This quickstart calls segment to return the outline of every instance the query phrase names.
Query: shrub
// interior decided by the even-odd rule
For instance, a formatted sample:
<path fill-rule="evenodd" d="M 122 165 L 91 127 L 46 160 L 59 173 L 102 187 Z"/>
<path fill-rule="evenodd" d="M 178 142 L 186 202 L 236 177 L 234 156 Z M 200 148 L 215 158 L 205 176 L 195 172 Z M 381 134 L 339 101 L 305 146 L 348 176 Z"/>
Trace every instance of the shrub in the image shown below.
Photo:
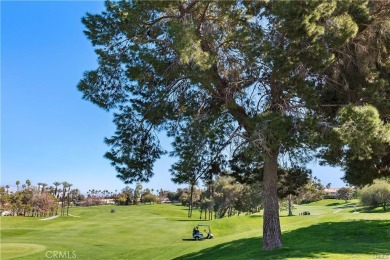
<path fill-rule="evenodd" d="M 376 183 L 363 189 L 362 193 L 361 202 L 363 205 L 373 207 L 379 207 L 379 206 L 383 207 L 384 211 L 386 211 L 386 206 L 390 205 L 390 184 L 389 184 L 385 182 L 376 182 Z"/>
<path fill-rule="evenodd" d="M 344 188 L 340 188 L 337 192 L 337 197 L 340 199 L 344 199 L 346 203 L 347 201 L 352 199 L 354 194 L 354 189 L 349 187 L 342 187 Z"/>

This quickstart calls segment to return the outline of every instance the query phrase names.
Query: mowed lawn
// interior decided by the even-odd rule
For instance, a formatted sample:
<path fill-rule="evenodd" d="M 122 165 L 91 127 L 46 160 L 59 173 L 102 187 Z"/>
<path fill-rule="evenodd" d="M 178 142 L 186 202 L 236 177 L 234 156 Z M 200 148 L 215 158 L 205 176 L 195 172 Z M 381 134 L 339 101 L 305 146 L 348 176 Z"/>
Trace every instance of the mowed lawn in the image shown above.
<path fill-rule="evenodd" d="M 1 217 L 1 259 L 54 259 L 53 254 L 59 251 L 61 258 L 84 259 L 306 259 L 310 258 L 325 259 L 390 259 L 390 212 L 354 213 L 354 203 L 335 200 L 324 200 L 319 202 L 298 206 L 293 217 L 287 217 L 285 212 L 281 212 L 281 220 L 284 248 L 272 251 L 261 251 L 262 216 L 260 214 L 207 221 L 199 221 L 199 211 L 194 211 L 193 219 L 188 219 L 186 208 L 178 205 L 163 204 L 132 206 L 104 206 L 70 209 L 70 216 L 46 220 L 35 218 L 13 217 Z M 197 223 L 210 224 L 215 238 L 211 240 L 197 241 L 191 240 L 192 230 Z M 311 211 L 311 216 L 299 216 L 298 213 L 306 210 Z M 116 208 L 116 213 L 110 213 L 112 208 Z"/>

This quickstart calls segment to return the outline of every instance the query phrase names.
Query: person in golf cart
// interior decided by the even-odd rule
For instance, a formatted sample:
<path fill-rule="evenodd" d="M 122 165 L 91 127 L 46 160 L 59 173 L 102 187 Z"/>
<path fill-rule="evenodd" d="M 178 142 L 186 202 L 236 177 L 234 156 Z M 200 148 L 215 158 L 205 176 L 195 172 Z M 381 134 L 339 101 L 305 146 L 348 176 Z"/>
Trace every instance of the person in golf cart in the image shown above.
<path fill-rule="evenodd" d="M 195 227 L 193 230 L 193 237 L 195 234 L 199 234 L 199 230 L 198 227 Z"/>

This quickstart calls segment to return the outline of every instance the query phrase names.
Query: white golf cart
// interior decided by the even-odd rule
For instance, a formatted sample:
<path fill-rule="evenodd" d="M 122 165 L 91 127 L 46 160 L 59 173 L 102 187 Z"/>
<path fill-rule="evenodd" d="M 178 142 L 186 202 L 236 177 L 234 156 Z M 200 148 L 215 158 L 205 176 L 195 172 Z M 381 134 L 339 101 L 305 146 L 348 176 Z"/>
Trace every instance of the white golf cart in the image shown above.
<path fill-rule="evenodd" d="M 193 238 L 196 240 L 211 239 L 213 238 L 213 234 L 211 233 L 211 229 L 210 225 L 202 224 L 198 224 L 193 230 Z M 205 234 L 203 234 L 201 230 L 199 230 L 205 228 L 207 229 L 202 230 L 207 233 Z"/>

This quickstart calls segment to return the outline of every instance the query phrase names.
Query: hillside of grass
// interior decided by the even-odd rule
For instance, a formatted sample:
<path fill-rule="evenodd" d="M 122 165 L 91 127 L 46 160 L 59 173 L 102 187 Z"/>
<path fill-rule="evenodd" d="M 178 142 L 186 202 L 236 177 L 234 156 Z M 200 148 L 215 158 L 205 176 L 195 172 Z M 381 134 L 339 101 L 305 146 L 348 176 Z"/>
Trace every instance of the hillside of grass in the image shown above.
<path fill-rule="evenodd" d="M 186 208 L 178 205 L 166 204 L 131 206 L 103 206 L 79 208 L 70 208 L 70 216 L 46 220 L 36 218 L 14 217 L 1 217 L 1 259 L 48 259 L 55 252 L 67 253 L 67 258 L 84 259 L 307 259 L 311 258 L 348 259 L 371 259 L 379 257 L 390 259 L 390 213 L 377 210 L 369 213 L 355 213 L 360 209 L 355 207 L 355 201 L 346 203 L 340 200 L 325 200 L 296 207 L 293 217 L 288 217 L 286 212 L 281 212 L 281 220 L 284 248 L 272 251 L 261 251 L 262 218 L 261 214 L 220 219 L 209 221 L 199 221 L 199 213 L 195 211 L 192 219 L 188 219 Z M 200 223 L 210 224 L 215 237 L 211 240 L 195 241 L 191 239 L 193 227 Z M 310 211 L 311 216 L 299 216 L 298 212 Z M 116 213 L 111 213 L 112 208 L 116 208 Z"/>

